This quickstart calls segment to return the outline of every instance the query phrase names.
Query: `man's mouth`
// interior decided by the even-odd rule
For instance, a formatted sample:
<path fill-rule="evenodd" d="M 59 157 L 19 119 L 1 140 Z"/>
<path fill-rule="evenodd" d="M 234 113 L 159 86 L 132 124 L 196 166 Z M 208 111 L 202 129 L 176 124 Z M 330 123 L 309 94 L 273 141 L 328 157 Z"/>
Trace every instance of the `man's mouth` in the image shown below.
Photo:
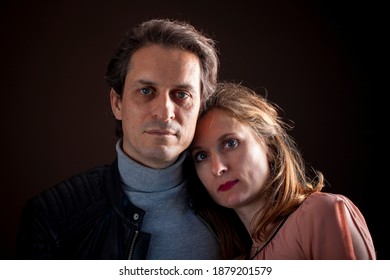
<path fill-rule="evenodd" d="M 175 135 L 175 132 L 170 130 L 150 130 L 146 131 L 146 133 L 159 136 L 159 135 L 162 136 L 171 136 Z"/>

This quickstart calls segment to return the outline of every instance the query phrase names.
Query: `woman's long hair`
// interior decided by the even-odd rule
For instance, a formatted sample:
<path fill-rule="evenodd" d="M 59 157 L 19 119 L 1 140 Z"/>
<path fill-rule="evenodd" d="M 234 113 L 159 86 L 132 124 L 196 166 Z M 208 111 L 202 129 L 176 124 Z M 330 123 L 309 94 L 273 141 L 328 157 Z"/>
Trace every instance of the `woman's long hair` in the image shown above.
<path fill-rule="evenodd" d="M 286 131 L 292 129 L 292 124 L 283 119 L 279 114 L 280 108 L 262 96 L 242 84 L 223 82 L 218 85 L 215 93 L 207 100 L 205 108 L 200 118 L 208 111 L 214 108 L 221 109 L 244 125 L 251 127 L 258 138 L 259 142 L 265 145 L 270 166 L 270 179 L 261 194 L 264 198 L 265 203 L 254 214 L 251 224 L 252 231 L 249 233 L 253 241 L 265 242 L 270 234 L 268 225 L 281 221 L 296 209 L 311 193 L 319 191 L 324 187 L 324 178 L 322 173 L 307 166 L 293 139 Z M 249 253 L 248 240 L 243 238 L 241 225 L 237 227 L 236 217 L 231 209 L 227 209 L 209 201 L 211 200 L 204 187 L 198 187 L 198 195 L 195 199 L 205 201 L 200 206 L 201 211 L 207 221 L 215 224 L 215 231 L 221 242 L 223 258 L 241 258 Z"/>

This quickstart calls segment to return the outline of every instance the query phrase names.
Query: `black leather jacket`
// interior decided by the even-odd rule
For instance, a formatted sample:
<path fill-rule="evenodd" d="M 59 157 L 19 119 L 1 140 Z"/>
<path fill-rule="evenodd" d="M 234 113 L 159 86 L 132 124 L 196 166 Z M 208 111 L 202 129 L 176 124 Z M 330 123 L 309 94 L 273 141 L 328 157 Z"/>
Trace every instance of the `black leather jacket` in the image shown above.
<path fill-rule="evenodd" d="M 95 168 L 81 174 L 74 176 L 43 192 L 29 201 L 23 211 L 17 239 L 17 259 L 24 259 L 145 259 L 147 254 L 151 235 L 140 230 L 145 212 L 141 209 L 134 206 L 127 198 L 120 185 L 117 159 L 112 164 Z"/>

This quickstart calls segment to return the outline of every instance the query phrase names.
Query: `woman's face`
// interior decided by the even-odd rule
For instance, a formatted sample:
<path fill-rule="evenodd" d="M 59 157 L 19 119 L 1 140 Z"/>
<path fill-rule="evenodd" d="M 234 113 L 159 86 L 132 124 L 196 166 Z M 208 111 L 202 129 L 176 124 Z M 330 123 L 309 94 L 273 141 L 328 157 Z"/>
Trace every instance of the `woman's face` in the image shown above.
<path fill-rule="evenodd" d="M 202 117 L 198 122 L 194 138 L 190 150 L 195 163 L 197 174 L 206 188 L 211 197 L 219 204 L 225 207 L 236 209 L 243 207 L 248 208 L 254 208 L 260 199 L 259 193 L 267 182 L 270 174 L 269 166 L 264 145 L 260 143 L 251 127 L 244 125 L 228 115 L 225 111 L 216 108 L 211 110 Z"/>

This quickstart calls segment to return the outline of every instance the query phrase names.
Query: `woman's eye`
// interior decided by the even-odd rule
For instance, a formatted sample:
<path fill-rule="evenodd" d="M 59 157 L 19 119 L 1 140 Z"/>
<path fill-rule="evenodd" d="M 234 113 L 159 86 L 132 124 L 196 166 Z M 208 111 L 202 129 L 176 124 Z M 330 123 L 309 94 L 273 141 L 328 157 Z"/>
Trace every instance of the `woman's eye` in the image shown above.
<path fill-rule="evenodd" d="M 152 93 L 152 89 L 148 88 L 141 88 L 140 90 L 141 94 L 146 95 L 148 95 Z"/>
<path fill-rule="evenodd" d="M 195 155 L 195 160 L 198 162 L 200 162 L 207 158 L 207 154 L 203 152 L 201 152 Z"/>
<path fill-rule="evenodd" d="M 238 146 L 238 141 L 235 139 L 229 139 L 223 142 L 223 148 L 226 149 L 232 149 Z"/>

